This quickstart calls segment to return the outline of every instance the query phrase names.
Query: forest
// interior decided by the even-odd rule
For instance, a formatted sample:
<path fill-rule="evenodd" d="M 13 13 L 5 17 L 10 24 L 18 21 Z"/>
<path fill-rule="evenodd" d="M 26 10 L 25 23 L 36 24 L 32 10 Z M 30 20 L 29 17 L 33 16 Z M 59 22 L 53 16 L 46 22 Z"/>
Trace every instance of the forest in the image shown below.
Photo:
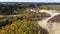
<path fill-rule="evenodd" d="M 35 8 L 36 9 L 38 8 L 33 6 L 35 5 L 0 5 L 0 15 L 18 15 L 20 16 L 8 17 L 0 17 L 0 34 L 49 34 L 47 30 L 38 25 L 38 22 L 37 21 L 41 20 L 43 18 L 49 17 L 50 15 L 46 13 L 37 11 L 35 12 L 31 12 L 30 10 L 26 11 L 28 10 L 26 9 L 30 9 L 28 8 L 33 9 Z"/>

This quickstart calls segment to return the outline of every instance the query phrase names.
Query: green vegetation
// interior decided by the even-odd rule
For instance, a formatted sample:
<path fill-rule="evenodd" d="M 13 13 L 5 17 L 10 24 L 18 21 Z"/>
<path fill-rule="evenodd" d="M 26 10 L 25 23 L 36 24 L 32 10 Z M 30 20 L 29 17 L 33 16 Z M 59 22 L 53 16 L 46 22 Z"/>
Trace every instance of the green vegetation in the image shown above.
<path fill-rule="evenodd" d="M 18 17 L 12 17 L 12 18 L 6 20 L 0 21 L 0 23 L 1 25 L 0 26 L 1 26 L 1 29 L 0 29 L 0 34 L 38 34 L 41 31 L 42 27 L 37 24 L 37 22 L 39 18 L 38 18 L 38 16 L 43 18 L 43 17 L 47 17 L 48 14 L 45 13 L 22 13 L 22 14 L 19 14 L 19 16 Z M 45 16 L 45 14 L 47 15 Z M 39 16 L 40 14 L 41 16 Z M 44 14 L 44 15 L 43 15 Z M 41 18 L 40 18 L 41 19 Z"/>
<path fill-rule="evenodd" d="M 42 12 L 44 13 L 40 12 L 36 12 L 26 11 L 26 9 L 25 8 L 20 9 L 20 8 L 13 11 L 15 15 L 16 14 L 20 16 L 13 17 L 9 17 L 9 19 L 4 19 L 0 20 L 0 34 L 41 34 L 41 32 L 43 28 L 42 27 L 38 25 L 37 21 L 42 19 L 43 18 L 49 17 L 50 15 L 46 13 Z M 47 30 L 45 34 L 48 33 Z M 8 12 L 9 14 L 9 11 Z M 44 31 L 44 30 L 43 29 L 43 31 Z"/>

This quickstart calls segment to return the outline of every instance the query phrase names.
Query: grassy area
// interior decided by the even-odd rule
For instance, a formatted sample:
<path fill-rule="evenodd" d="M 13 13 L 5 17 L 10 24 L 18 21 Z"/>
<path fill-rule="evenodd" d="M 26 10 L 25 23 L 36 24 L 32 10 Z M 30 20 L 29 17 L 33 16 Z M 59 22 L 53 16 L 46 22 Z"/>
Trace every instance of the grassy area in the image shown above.
<path fill-rule="evenodd" d="M 40 8 L 45 9 L 51 9 L 54 10 L 52 9 L 59 10 L 60 10 L 60 5 L 44 5 L 40 6 Z"/>

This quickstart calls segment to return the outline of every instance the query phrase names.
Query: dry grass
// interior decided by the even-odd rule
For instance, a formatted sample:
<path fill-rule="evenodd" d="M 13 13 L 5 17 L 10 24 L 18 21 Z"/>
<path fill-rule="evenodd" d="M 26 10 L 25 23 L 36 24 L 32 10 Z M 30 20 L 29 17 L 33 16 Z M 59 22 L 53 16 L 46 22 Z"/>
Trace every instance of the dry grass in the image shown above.
<path fill-rule="evenodd" d="M 60 10 L 60 5 L 43 5 L 39 7 L 42 7 L 40 8 L 47 9 L 53 9 Z"/>

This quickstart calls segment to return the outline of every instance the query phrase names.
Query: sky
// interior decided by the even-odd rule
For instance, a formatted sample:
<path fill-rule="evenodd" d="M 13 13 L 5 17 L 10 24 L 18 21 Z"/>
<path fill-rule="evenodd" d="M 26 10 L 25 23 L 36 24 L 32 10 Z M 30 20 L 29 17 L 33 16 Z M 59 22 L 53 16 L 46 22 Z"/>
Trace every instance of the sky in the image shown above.
<path fill-rule="evenodd" d="M 60 0 L 0 0 L 0 2 L 53 2 L 60 3 Z"/>

